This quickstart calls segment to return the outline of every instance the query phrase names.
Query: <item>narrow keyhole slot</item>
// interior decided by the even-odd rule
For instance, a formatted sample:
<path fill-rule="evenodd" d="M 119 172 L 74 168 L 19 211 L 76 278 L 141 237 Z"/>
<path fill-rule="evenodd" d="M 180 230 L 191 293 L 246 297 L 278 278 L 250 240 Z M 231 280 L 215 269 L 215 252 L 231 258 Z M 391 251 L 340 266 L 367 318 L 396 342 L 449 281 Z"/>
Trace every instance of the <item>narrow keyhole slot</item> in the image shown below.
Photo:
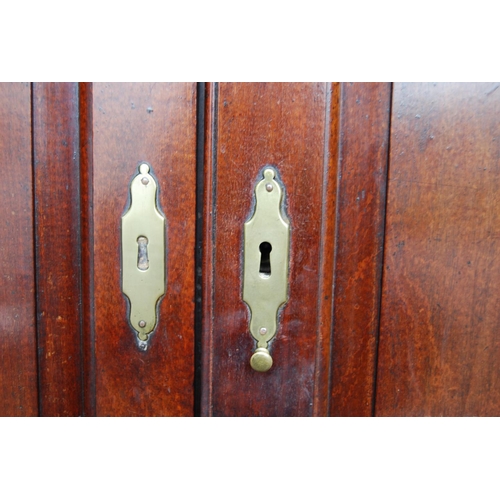
<path fill-rule="evenodd" d="M 271 269 L 270 254 L 272 250 L 272 245 L 268 242 L 262 242 L 259 247 L 261 254 L 260 264 L 259 271 L 262 277 L 267 277 L 267 278 L 271 276 Z"/>
<path fill-rule="evenodd" d="M 145 236 L 141 236 L 137 239 L 138 247 L 138 254 L 137 265 L 138 269 L 144 271 L 149 269 L 149 263 L 147 246 L 148 244 L 148 240 Z"/>

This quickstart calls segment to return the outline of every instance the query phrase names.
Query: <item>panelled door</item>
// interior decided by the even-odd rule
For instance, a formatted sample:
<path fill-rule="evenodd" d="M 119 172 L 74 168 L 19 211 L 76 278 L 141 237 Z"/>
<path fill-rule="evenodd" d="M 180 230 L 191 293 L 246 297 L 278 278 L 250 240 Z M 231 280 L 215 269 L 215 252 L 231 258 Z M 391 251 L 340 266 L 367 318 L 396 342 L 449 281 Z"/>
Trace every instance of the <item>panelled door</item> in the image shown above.
<path fill-rule="evenodd" d="M 74 416 L 78 415 L 181 416 L 194 414 L 194 361 L 196 157 L 196 84 L 0 84 L 0 155 L 4 176 L 11 182 L 2 184 L 2 253 L 0 264 L 2 279 L 0 352 L 1 360 L 0 389 L 1 393 L 0 414 L 9 415 Z M 136 332 L 129 322 L 130 303 L 122 292 L 122 262 L 121 231 L 122 217 L 130 206 L 130 185 L 141 164 L 148 164 L 157 185 L 157 204 L 166 221 L 164 239 L 165 294 L 156 306 L 157 321 L 146 350 L 140 350 Z"/>
<path fill-rule="evenodd" d="M 6 416 L 285 416 L 500 415 L 498 254 L 496 222 L 500 176 L 500 92 L 495 84 L 282 83 L 12 84 L 0 84 L 0 160 L 2 168 L 0 242 L 0 414 Z"/>

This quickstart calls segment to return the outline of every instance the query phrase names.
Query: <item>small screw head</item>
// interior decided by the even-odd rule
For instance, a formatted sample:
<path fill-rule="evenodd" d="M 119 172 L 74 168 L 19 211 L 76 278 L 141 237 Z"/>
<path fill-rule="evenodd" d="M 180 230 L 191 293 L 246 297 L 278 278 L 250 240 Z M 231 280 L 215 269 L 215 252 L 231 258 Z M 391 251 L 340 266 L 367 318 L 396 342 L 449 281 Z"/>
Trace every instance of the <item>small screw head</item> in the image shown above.
<path fill-rule="evenodd" d="M 267 328 L 263 327 L 261 328 L 260 328 L 259 332 L 261 335 L 265 335 L 267 332 Z"/>
<path fill-rule="evenodd" d="M 141 180 L 141 181 L 143 185 L 147 185 L 149 183 L 149 179 L 147 177 L 143 177 Z"/>
<path fill-rule="evenodd" d="M 145 343 L 141 343 L 139 346 L 140 349 L 144 351 L 148 350 L 147 349 L 147 344 Z"/>
<path fill-rule="evenodd" d="M 138 324 L 140 326 L 138 327 L 144 328 L 146 326 L 146 322 L 144 320 L 140 320 Z"/>
<path fill-rule="evenodd" d="M 271 183 L 267 183 L 266 186 L 265 185 L 267 191 L 269 192 L 273 191 L 273 185 Z"/>

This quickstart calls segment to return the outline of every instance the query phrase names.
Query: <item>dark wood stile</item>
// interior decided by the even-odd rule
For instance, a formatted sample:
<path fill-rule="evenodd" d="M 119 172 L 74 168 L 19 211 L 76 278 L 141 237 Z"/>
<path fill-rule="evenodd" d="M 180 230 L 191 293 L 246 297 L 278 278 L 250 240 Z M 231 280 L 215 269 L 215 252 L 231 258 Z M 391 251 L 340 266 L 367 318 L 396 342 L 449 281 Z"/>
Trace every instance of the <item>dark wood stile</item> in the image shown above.
<path fill-rule="evenodd" d="M 203 220 L 202 241 L 198 243 L 202 245 L 202 303 L 201 367 L 200 408 L 202 416 L 209 416 L 212 397 L 212 387 L 213 383 L 212 370 L 212 340 L 211 329 L 213 321 L 213 230 L 214 179 L 215 148 L 215 142 L 217 118 L 218 83 L 207 83 L 205 87 L 205 122 L 204 126 L 205 136 L 204 167 L 203 212 Z"/>
<path fill-rule="evenodd" d="M 315 371 L 312 416 L 327 416 L 329 412 L 329 383 L 331 374 L 332 336 L 333 319 L 332 310 L 334 300 L 333 289 L 335 253 L 335 214 L 338 186 L 337 166 L 339 159 L 339 140 L 341 84 L 328 84 L 324 125 L 324 161 L 322 186 L 322 204 L 319 264 L 319 274 L 320 280 L 316 298 L 318 322 L 316 345 L 316 364 Z"/>
<path fill-rule="evenodd" d="M 82 357 L 84 377 L 83 382 L 83 416 L 96 416 L 95 367 L 95 358 L 94 347 L 95 339 L 93 299 L 94 287 L 93 269 L 94 265 L 93 240 L 93 152 L 93 83 L 79 83 L 79 119 L 80 141 L 80 177 L 81 217 L 80 221 L 81 233 L 81 266 L 82 272 L 81 276 L 82 296 Z"/>
<path fill-rule="evenodd" d="M 0 227 L 0 240 L 2 244 L 0 255 L 0 274 L 1 280 L 0 297 L 0 416 L 38 416 L 37 356 L 36 351 L 34 242 L 33 209 L 32 135 L 31 130 L 31 92 L 29 83 L 0 83 L 0 162 L 3 180 L 0 184 L 0 212 L 2 216 Z"/>
<path fill-rule="evenodd" d="M 384 233 L 391 94 L 391 83 L 342 83 L 340 114 L 340 156 L 338 170 L 338 187 L 336 220 L 333 337 L 331 364 L 331 389 L 330 416 L 372 416 L 376 362 Z"/>
<path fill-rule="evenodd" d="M 80 303 L 80 230 L 78 97 L 78 85 L 70 83 L 35 83 L 33 87 L 33 142 L 35 199 L 37 314 L 40 416 L 79 416 L 82 412 L 81 316 Z"/>

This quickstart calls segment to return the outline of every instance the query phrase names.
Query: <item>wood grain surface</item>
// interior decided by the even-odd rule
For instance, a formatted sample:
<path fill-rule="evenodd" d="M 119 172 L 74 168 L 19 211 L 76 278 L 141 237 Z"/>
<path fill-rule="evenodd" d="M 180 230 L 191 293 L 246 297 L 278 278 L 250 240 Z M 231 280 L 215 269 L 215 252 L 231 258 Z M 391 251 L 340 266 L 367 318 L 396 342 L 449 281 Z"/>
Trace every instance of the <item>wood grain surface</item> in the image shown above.
<path fill-rule="evenodd" d="M 33 142 L 35 194 L 37 297 L 37 321 L 40 403 L 40 416 L 78 416 L 82 414 L 81 318 L 80 299 L 81 286 L 80 251 L 80 223 L 78 117 L 78 85 L 71 83 L 34 83 L 33 88 Z"/>
<path fill-rule="evenodd" d="M 95 326 L 94 303 L 94 256 L 93 211 L 93 84 L 88 82 L 79 83 L 79 133 L 80 155 L 80 208 L 81 212 L 80 225 L 81 247 L 81 275 L 82 345 L 83 381 L 83 416 L 96 416 L 95 363 Z"/>
<path fill-rule="evenodd" d="M 499 84 L 397 84 L 394 89 L 382 305 L 376 407 L 376 415 L 500 416 L 500 254 L 498 247 L 500 232 L 500 94 Z"/>
<path fill-rule="evenodd" d="M 186 84 L 4 84 L 0 84 L 0 162 L 5 181 L 0 189 L 2 223 L 0 227 L 0 416 L 189 416 L 199 412 L 205 416 L 500 416 L 500 259 L 497 244 L 500 234 L 500 84 L 386 84 L 254 83 Z M 249 331 L 249 311 L 242 299 L 243 224 L 252 215 L 255 184 L 264 165 L 274 165 L 286 190 L 285 208 L 291 224 L 289 300 L 279 313 L 279 329 L 269 348 L 275 362 L 269 373 L 254 372 L 248 363 L 256 345 Z M 121 291 L 120 222 L 128 203 L 129 183 L 143 160 L 151 164 L 159 185 L 159 204 L 167 219 L 166 294 L 159 307 L 159 322 L 146 352 L 139 351 L 127 319 L 127 301 Z M 202 329 L 196 352 L 201 359 L 201 373 L 195 382 L 195 328 Z M 196 254 L 196 223 L 201 240 Z M 195 275 L 202 290 L 195 295 Z"/>
<path fill-rule="evenodd" d="M 333 271 L 332 244 L 334 236 L 330 218 L 334 217 L 334 205 L 336 182 L 336 141 L 330 142 L 331 120 L 337 121 L 338 89 L 326 84 L 224 84 L 208 86 L 206 114 L 207 122 L 205 195 L 204 288 L 203 377 L 202 415 L 227 416 L 303 416 L 326 413 L 328 386 L 317 382 L 329 377 L 324 372 L 329 352 L 332 295 L 331 282 Z M 256 345 L 249 331 L 249 312 L 242 299 L 242 266 L 243 224 L 251 215 L 255 183 L 263 166 L 275 165 L 286 191 L 286 210 L 291 223 L 291 237 L 288 303 L 282 308 L 277 335 L 269 346 L 275 363 L 269 372 L 259 373 L 252 370 L 248 363 Z"/>
<path fill-rule="evenodd" d="M 391 85 L 384 83 L 343 83 L 342 88 L 340 110 L 340 157 L 338 169 L 338 185 L 336 223 L 333 337 L 330 414 L 336 416 L 370 416 L 373 410 L 378 332 L 384 232 L 391 91 Z"/>
<path fill-rule="evenodd" d="M 0 184 L 0 200 L 2 219 L 0 226 L 0 239 L 2 251 L 0 253 L 0 275 L 2 285 L 0 291 L 0 416 L 38 416 L 38 405 L 35 312 L 35 279 L 33 225 L 33 185 L 31 143 L 31 96 L 30 85 L 26 83 L 0 83 L 0 164 L 3 180 Z"/>
<path fill-rule="evenodd" d="M 82 120 L 81 125 L 84 160 L 89 170 L 83 179 L 83 189 L 85 244 L 90 247 L 84 253 L 85 267 L 93 278 L 86 278 L 87 311 L 92 311 L 92 324 L 86 324 L 86 349 L 85 366 L 91 371 L 84 387 L 93 392 L 86 397 L 86 412 L 100 416 L 187 416 L 193 414 L 194 342 L 194 280 L 196 169 L 196 84 L 95 84 L 83 88 Z M 167 219 L 167 290 L 159 309 L 159 322 L 146 352 L 139 351 L 135 341 L 135 335 L 128 324 L 126 301 L 121 291 L 120 266 L 120 219 L 127 205 L 129 182 L 136 173 L 138 164 L 145 161 L 150 164 L 159 184 L 159 203 Z"/>

